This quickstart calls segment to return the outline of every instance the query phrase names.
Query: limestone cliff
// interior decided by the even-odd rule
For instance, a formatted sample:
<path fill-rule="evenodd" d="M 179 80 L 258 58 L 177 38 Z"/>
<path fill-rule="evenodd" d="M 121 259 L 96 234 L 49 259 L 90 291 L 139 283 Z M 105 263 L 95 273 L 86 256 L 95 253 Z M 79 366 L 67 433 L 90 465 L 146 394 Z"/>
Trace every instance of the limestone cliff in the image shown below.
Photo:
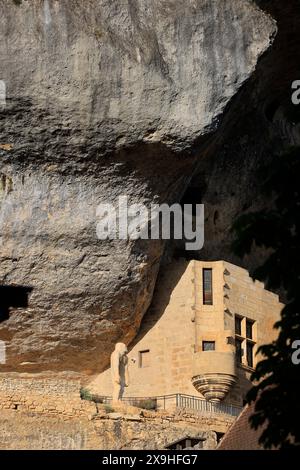
<path fill-rule="evenodd" d="M 0 0 L 0 79 L 6 88 L 6 99 L 0 102 L 0 280 L 2 285 L 28 289 L 28 302 L 18 302 L 13 293 L 6 301 L 0 320 L 0 338 L 7 342 L 7 362 L 0 370 L 28 371 L 51 370 L 100 371 L 104 366 L 116 340 L 128 342 L 134 337 L 142 317 L 150 302 L 164 246 L 161 242 L 99 241 L 96 236 L 96 208 L 100 202 L 115 202 L 119 195 L 128 195 L 130 202 L 171 202 L 180 200 L 201 158 L 208 138 L 218 129 L 225 108 L 254 71 L 261 55 L 268 49 L 276 32 L 275 22 L 250 0 L 125 0 L 75 0 L 71 2 L 64 0 Z"/>
<path fill-rule="evenodd" d="M 244 212 L 258 210 L 264 207 L 270 207 L 270 202 L 262 194 L 261 188 L 264 183 L 261 177 L 261 169 L 269 170 L 276 155 L 300 144 L 300 121 L 299 108 L 292 103 L 292 83 L 299 78 L 300 44 L 298 31 L 300 22 L 300 4 L 298 0 L 290 0 L 286 3 L 279 0 L 258 0 L 259 5 L 277 21 L 278 32 L 272 46 L 259 63 L 254 73 L 240 92 L 236 96 L 228 109 L 215 138 L 206 149 L 206 155 L 200 162 L 189 188 L 191 200 L 195 199 L 205 204 L 205 233 L 206 243 L 200 253 L 193 253 L 193 258 L 212 260 L 225 259 L 239 265 L 242 260 L 232 255 L 231 244 L 233 235 L 230 230 L 235 219 Z M 250 256 L 244 258 L 243 265 L 249 270 L 261 263 L 263 251 L 257 249 L 252 251 Z"/>

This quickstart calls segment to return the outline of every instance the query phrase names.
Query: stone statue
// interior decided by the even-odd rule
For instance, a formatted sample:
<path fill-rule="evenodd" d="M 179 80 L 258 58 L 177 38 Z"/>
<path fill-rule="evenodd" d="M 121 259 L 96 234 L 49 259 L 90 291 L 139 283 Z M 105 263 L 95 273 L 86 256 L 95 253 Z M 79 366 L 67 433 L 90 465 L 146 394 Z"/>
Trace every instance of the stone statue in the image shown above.
<path fill-rule="evenodd" d="M 117 343 L 114 351 L 111 355 L 111 370 L 113 387 L 112 402 L 115 403 L 120 402 L 124 392 L 124 388 L 128 386 L 129 382 L 128 367 L 128 359 L 127 355 L 128 351 L 126 345 L 123 343 Z"/>

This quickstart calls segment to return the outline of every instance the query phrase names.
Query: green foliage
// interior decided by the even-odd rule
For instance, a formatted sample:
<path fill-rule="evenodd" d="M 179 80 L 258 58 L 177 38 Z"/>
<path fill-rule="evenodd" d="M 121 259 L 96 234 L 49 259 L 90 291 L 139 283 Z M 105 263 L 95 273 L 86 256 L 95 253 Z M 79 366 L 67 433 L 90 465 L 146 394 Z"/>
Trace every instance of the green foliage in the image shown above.
<path fill-rule="evenodd" d="M 86 389 L 82 387 L 80 390 L 80 395 L 81 399 L 89 401 L 93 401 L 95 403 L 102 404 L 103 402 L 103 397 L 96 395 L 92 394 Z"/>
<path fill-rule="evenodd" d="M 267 169 L 264 173 L 263 194 L 269 197 L 271 208 L 248 214 L 242 215 L 235 223 L 233 227 L 236 237 L 233 246 L 235 253 L 241 256 L 251 251 L 253 244 L 267 248 L 269 254 L 264 261 L 253 273 L 253 277 L 265 282 L 267 289 L 284 289 L 286 296 L 286 305 L 282 311 L 280 320 L 275 326 L 278 331 L 278 339 L 272 343 L 261 347 L 260 351 L 265 359 L 259 362 L 251 379 L 259 382 L 251 389 L 248 395 L 248 401 L 256 400 L 255 412 L 250 422 L 255 429 L 264 425 L 260 441 L 266 448 L 276 447 L 283 448 L 300 446 L 300 428 L 299 424 L 300 412 L 300 382 L 299 378 L 300 366 L 292 363 L 291 356 L 294 351 L 291 347 L 294 340 L 300 339 L 300 152 L 299 148 L 293 148 L 286 154 L 276 157 L 272 167 Z"/>
<path fill-rule="evenodd" d="M 110 405 L 106 404 L 105 406 L 104 404 L 104 409 L 106 413 L 111 413 L 115 411 L 113 407 Z"/>
<path fill-rule="evenodd" d="M 144 400 L 138 401 L 136 404 L 137 407 L 148 410 L 156 410 L 157 406 L 156 400 L 152 399 L 146 399 Z"/>
<path fill-rule="evenodd" d="M 84 400 L 93 401 L 93 397 L 91 393 L 86 389 L 82 387 L 80 390 L 80 396 L 82 400 Z"/>

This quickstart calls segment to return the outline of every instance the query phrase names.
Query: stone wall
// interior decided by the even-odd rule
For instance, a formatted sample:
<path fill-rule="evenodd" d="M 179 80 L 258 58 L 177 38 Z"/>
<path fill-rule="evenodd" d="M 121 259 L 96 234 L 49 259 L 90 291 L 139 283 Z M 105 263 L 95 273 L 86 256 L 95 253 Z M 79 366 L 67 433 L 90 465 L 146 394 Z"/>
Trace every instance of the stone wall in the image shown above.
<path fill-rule="evenodd" d="M 130 386 L 125 390 L 125 396 L 138 396 L 143 397 L 178 393 L 197 394 L 191 383 L 191 360 L 195 339 L 195 329 L 193 319 L 194 292 L 193 277 L 193 264 L 183 262 L 173 263 L 171 269 L 166 270 L 164 274 L 160 277 L 158 289 L 153 303 L 142 324 L 139 334 L 130 348 L 129 361 Z M 101 395 L 111 395 L 112 386 L 110 369 L 101 374 L 89 385 L 89 389 Z M 149 350 L 148 364 L 140 368 L 140 351 L 146 351 Z"/>
<path fill-rule="evenodd" d="M 181 393 L 203 398 L 202 392 L 213 393 L 223 399 L 225 393 L 225 402 L 241 406 L 247 391 L 251 385 L 250 378 L 253 368 L 247 367 L 244 353 L 242 365 L 236 365 L 235 350 L 235 314 L 243 317 L 243 336 L 245 336 L 245 324 L 246 318 L 254 321 L 253 327 L 254 355 L 259 345 L 269 343 L 275 336 L 274 323 L 279 319 L 282 306 L 279 301 L 278 296 L 264 289 L 264 285 L 259 282 L 253 282 L 247 270 L 223 261 L 206 262 L 181 260 L 172 263 L 160 276 L 152 305 L 144 318 L 138 335 L 129 348 L 129 373 L 130 383 L 123 396 L 132 397 L 147 397 Z M 95 394 L 111 396 L 112 386 L 110 368 L 92 380 L 88 387 Z M 203 305 L 203 287 L 202 272 L 203 268 L 212 268 L 213 296 L 213 305 Z M 207 383 L 207 375 L 211 380 L 214 373 L 215 381 L 212 385 L 213 392 L 198 387 L 202 380 Z M 215 351 L 202 351 L 203 341 L 215 341 Z M 144 353 L 148 357 L 144 364 Z M 235 379 L 237 383 L 232 387 Z M 257 360 L 254 356 L 254 365 Z M 192 381 L 194 376 L 195 387 Z"/>
<path fill-rule="evenodd" d="M 95 405 L 91 402 L 80 400 L 79 396 L 80 385 L 80 381 L 70 381 L 66 380 L 42 377 L 36 378 L 32 377 L 24 378 L 17 378 L 8 375 L 0 378 L 0 410 L 13 410 L 34 413 L 41 413 L 45 416 L 60 415 L 65 419 L 75 416 L 86 416 L 90 413 L 96 413 Z"/>
<path fill-rule="evenodd" d="M 189 410 L 148 411 L 133 407 L 121 407 L 117 409 L 80 399 L 79 382 L 68 383 L 58 379 L 56 384 L 54 379 L 20 379 L 9 377 L 1 377 L 0 382 L 0 410 L 1 414 L 0 433 L 0 449 L 141 449 L 162 449 L 173 442 L 187 437 L 204 439 L 204 449 L 215 448 L 217 441 L 217 433 L 225 433 L 234 420 L 234 417 L 209 414 L 204 415 L 196 414 Z"/>
<path fill-rule="evenodd" d="M 258 347 L 269 343 L 276 338 L 277 333 L 274 327 L 275 322 L 279 320 L 283 304 L 279 302 L 279 297 L 275 294 L 265 289 L 263 283 L 258 281 L 254 281 L 246 270 L 232 264 L 224 262 L 224 268 L 226 269 L 225 280 L 226 285 L 224 301 L 225 309 L 224 314 L 226 327 L 234 332 L 234 318 L 236 314 L 243 316 L 242 325 L 242 337 L 246 336 L 246 327 L 245 322 L 246 318 L 250 319 L 255 321 L 253 328 L 253 339 L 255 343 L 253 354 L 254 364 L 254 368 L 262 355 L 257 355 Z M 236 368 L 237 381 L 228 394 L 227 400 L 234 403 L 244 397 L 250 386 L 250 378 L 253 372 L 253 368 L 248 367 L 246 361 L 246 350 L 245 341 L 243 341 L 244 354 L 242 358 L 242 364 L 238 364 Z"/>
<path fill-rule="evenodd" d="M 100 414 L 96 415 L 93 421 L 97 435 L 101 436 L 102 444 L 107 450 L 113 446 L 117 449 L 162 449 L 174 442 L 187 438 L 203 439 L 203 449 L 206 450 L 215 448 L 217 444 L 217 433 L 225 433 L 234 419 L 214 416 L 197 416 L 193 412 L 186 410 L 181 410 L 154 412 L 142 410 L 139 414 L 134 415 L 126 414 L 114 413 L 107 415 Z M 114 440 L 116 436 L 120 439 Z"/>

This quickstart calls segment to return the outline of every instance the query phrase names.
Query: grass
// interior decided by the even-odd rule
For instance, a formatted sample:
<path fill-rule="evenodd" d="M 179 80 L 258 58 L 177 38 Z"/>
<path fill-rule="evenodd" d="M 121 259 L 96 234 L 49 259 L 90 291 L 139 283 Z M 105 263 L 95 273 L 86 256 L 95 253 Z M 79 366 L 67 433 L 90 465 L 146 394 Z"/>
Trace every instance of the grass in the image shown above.
<path fill-rule="evenodd" d="M 103 404 L 103 398 L 97 395 L 94 395 L 87 390 L 83 386 L 80 390 L 80 396 L 82 400 L 92 401 L 93 402 L 97 404 Z M 156 400 L 152 399 L 143 399 L 145 400 L 140 400 L 135 403 L 134 402 L 134 406 L 147 410 L 155 410 L 157 409 L 157 405 Z M 108 404 L 104 404 L 104 410 L 108 413 L 114 412 L 114 409 Z"/>
<path fill-rule="evenodd" d="M 82 387 L 80 390 L 80 396 L 82 400 L 93 401 L 94 401 L 93 399 L 93 395 L 86 389 Z"/>
<path fill-rule="evenodd" d="M 113 407 L 107 404 L 105 406 L 104 404 L 104 409 L 106 413 L 111 413 L 115 411 Z"/>

